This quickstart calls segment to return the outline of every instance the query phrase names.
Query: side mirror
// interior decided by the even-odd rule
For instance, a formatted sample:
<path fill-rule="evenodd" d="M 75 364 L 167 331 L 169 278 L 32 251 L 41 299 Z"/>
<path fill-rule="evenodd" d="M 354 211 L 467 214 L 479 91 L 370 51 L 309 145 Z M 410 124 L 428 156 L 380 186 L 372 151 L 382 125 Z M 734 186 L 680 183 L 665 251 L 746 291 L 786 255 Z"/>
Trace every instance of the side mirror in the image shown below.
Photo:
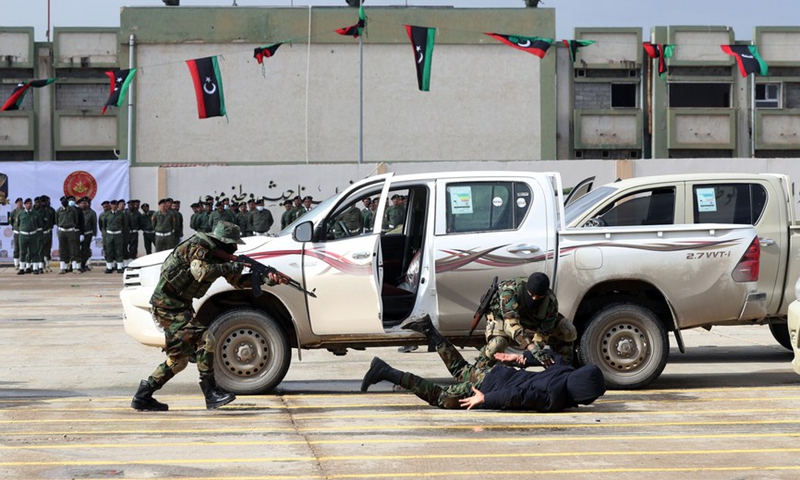
<path fill-rule="evenodd" d="M 293 232 L 293 239 L 298 242 L 308 242 L 312 241 L 313 233 L 313 225 L 311 221 L 307 221 L 300 224 L 296 226 Z"/>

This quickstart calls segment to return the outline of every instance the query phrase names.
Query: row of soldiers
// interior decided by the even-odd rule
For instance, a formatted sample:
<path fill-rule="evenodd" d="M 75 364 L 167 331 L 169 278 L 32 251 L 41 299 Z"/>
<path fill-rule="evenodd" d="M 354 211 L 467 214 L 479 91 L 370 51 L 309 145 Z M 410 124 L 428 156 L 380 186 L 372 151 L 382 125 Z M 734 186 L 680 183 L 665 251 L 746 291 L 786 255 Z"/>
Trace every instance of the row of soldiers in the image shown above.
<path fill-rule="evenodd" d="M 97 233 L 97 216 L 90 206 L 90 200 L 87 196 L 76 201 L 75 196 L 64 196 L 60 198 L 61 207 L 57 210 L 52 207 L 48 195 L 43 195 L 34 199 L 28 198 L 24 200 L 20 197 L 15 200 L 15 208 L 10 213 L 10 222 L 12 226 L 14 251 L 14 264 L 20 274 L 39 274 L 50 271 L 50 253 L 52 249 L 52 231 L 56 230 L 59 243 L 60 261 L 60 273 L 82 273 L 88 269 L 88 261 L 91 256 L 91 240 Z"/>

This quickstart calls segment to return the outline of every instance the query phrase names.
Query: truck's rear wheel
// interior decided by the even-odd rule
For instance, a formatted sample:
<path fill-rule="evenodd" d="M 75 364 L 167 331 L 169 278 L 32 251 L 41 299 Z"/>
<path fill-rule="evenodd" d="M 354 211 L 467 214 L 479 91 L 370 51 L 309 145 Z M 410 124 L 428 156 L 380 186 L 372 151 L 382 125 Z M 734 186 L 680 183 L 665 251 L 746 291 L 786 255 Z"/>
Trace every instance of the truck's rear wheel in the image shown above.
<path fill-rule="evenodd" d="M 291 360 L 291 350 L 285 331 L 276 321 L 262 311 L 251 309 L 238 309 L 225 312 L 215 319 L 210 329 L 216 340 L 214 366 L 216 381 L 221 388 L 237 394 L 256 394 L 270 391 L 278 385 L 287 373 Z"/>
<path fill-rule="evenodd" d="M 769 326 L 770 331 L 775 340 L 782 346 L 788 350 L 793 351 L 787 323 L 770 323 Z"/>
<path fill-rule="evenodd" d="M 592 318 L 581 338 L 578 350 L 579 358 L 582 364 L 595 364 L 601 369 L 609 389 L 635 389 L 645 387 L 659 376 L 665 367 L 669 352 L 668 338 L 662 324 L 650 310 L 640 306 L 631 304 L 615 304 L 603 309 Z"/>

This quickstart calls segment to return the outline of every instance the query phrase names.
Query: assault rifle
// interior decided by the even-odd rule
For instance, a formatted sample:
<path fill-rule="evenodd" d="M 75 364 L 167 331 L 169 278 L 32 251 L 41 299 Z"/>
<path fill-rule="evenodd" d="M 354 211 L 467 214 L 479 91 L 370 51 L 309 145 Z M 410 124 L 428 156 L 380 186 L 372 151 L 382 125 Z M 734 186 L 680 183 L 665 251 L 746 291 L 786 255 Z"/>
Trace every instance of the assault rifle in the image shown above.
<path fill-rule="evenodd" d="M 480 303 L 474 315 L 472 325 L 468 335 L 471 336 L 476 328 L 481 318 L 488 312 L 491 299 L 498 290 L 498 278 L 496 275 L 493 279 L 492 283 L 487 291 L 481 298 Z"/>
<path fill-rule="evenodd" d="M 266 266 L 244 254 L 236 255 L 229 254 L 219 249 L 214 249 L 213 254 L 218 257 L 225 260 L 243 264 L 249 268 L 251 272 L 251 285 L 254 297 L 258 297 L 262 295 L 262 285 L 263 279 L 271 274 L 286 280 L 287 285 L 316 299 L 316 294 L 312 291 L 308 291 L 297 281 L 285 274 L 270 266 Z"/>

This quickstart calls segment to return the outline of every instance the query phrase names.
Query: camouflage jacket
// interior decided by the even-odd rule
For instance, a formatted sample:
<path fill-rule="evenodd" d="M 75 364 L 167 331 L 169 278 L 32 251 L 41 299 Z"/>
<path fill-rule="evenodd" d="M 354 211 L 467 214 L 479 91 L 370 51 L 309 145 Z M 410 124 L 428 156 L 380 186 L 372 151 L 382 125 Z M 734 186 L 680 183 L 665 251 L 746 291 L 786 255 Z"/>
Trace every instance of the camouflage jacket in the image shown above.
<path fill-rule="evenodd" d="M 193 299 L 203 297 L 214 281 L 223 276 L 231 285 L 237 288 L 244 288 L 249 285 L 250 274 L 241 274 L 242 264 L 227 261 L 213 256 L 212 251 L 217 247 L 213 240 L 204 233 L 197 233 L 177 246 L 167 258 L 162 266 L 160 279 L 150 300 L 151 306 L 175 310 L 191 308 Z"/>
<path fill-rule="evenodd" d="M 529 337 L 525 331 L 541 334 L 546 337 L 556 326 L 559 320 L 558 303 L 555 295 L 550 289 L 538 308 L 527 308 L 523 297 L 527 295 L 526 288 L 527 278 L 522 278 L 503 280 L 499 283 L 497 292 L 493 297 L 490 303 L 490 311 L 494 318 L 503 320 L 506 325 L 506 331 L 511 332 L 513 337 L 520 345 L 531 342 L 524 337 Z"/>

